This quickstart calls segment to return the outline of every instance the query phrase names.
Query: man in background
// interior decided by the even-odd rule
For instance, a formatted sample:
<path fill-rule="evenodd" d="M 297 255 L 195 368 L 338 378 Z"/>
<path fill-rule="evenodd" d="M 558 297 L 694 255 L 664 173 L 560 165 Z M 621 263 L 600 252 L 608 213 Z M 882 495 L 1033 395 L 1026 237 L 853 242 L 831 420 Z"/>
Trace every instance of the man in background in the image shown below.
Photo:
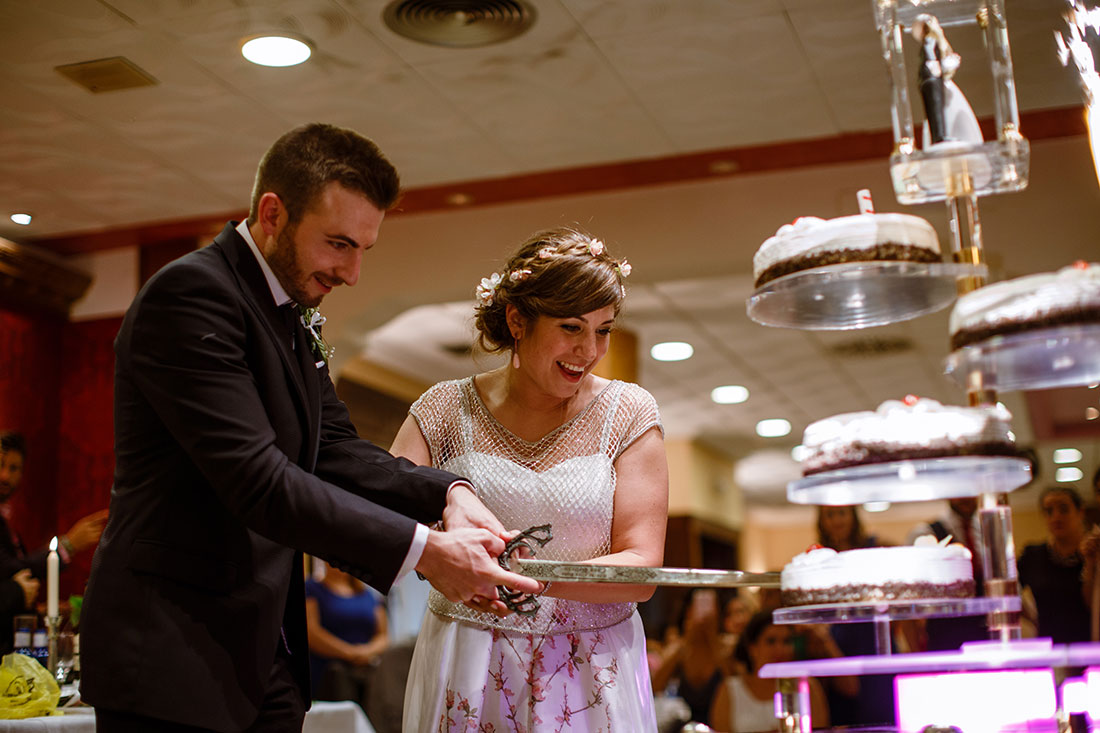
<path fill-rule="evenodd" d="M 12 651 L 12 616 L 28 611 L 33 611 L 41 582 L 46 580 L 47 547 L 29 553 L 12 525 L 13 513 L 9 501 L 21 486 L 27 454 L 26 440 L 22 434 L 12 431 L 2 431 L 0 435 L 0 578 L 7 579 L 0 582 L 0 654 Z M 95 545 L 103 529 L 107 514 L 106 509 L 79 519 L 67 532 L 59 536 L 58 552 L 62 568 L 66 567 L 75 555 Z"/>
<path fill-rule="evenodd" d="M 939 542 L 950 536 L 951 542 L 965 545 L 970 552 L 975 584 L 975 596 L 984 596 L 984 584 L 981 554 L 981 530 L 978 515 L 978 500 L 975 496 L 947 499 L 947 511 L 935 520 L 916 526 L 907 537 L 907 543 L 911 545 L 918 536 L 933 535 Z M 927 651 L 957 650 L 964 642 L 986 640 L 990 637 L 985 615 L 927 619 L 925 626 Z"/>

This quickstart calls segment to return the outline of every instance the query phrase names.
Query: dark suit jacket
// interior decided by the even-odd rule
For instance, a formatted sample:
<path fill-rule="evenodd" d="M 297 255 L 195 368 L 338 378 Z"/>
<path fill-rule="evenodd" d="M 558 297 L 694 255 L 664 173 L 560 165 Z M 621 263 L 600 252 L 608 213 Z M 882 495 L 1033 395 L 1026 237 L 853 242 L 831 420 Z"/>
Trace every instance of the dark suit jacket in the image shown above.
<path fill-rule="evenodd" d="M 453 475 L 408 463 L 358 438 L 325 368 L 316 369 L 300 325 L 296 352 L 255 257 L 230 222 L 212 244 L 165 267 L 144 286 L 129 309 L 116 340 L 115 408 L 116 466 L 109 519 L 94 558 L 81 621 L 83 699 L 94 705 L 222 731 L 241 731 L 255 719 L 279 644 L 286 644 L 304 700 L 310 700 L 301 550 L 323 558 L 386 592 L 405 558 L 417 522 L 439 519 Z"/>
<path fill-rule="evenodd" d="M 44 549 L 29 555 L 25 551 L 23 544 L 14 536 L 6 519 L 0 516 L 0 580 L 0 610 L 0 654 L 10 653 L 14 648 L 12 631 L 14 616 L 27 611 L 24 594 L 20 585 L 9 578 L 17 572 L 28 567 L 32 574 L 45 585 L 46 579 L 46 567 L 48 550 Z"/>
<path fill-rule="evenodd" d="M 14 536 L 6 519 L 0 515 L 0 577 L 7 578 L 16 572 L 25 568 L 29 568 L 33 576 L 45 584 L 48 549 L 44 548 L 32 553 L 27 553 L 21 541 Z"/>

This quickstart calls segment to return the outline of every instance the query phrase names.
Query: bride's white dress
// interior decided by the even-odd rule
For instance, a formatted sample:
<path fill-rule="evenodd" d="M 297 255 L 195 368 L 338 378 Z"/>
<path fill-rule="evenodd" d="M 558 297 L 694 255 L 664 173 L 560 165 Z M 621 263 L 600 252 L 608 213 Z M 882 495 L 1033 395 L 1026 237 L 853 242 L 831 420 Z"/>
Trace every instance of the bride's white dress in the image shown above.
<path fill-rule="evenodd" d="M 542 597 L 540 610 L 531 618 L 514 614 L 502 620 L 450 602 L 433 589 L 412 661 L 404 704 L 404 731 L 595 731 L 632 733 L 657 730 L 642 625 L 633 603 L 600 604 Z M 550 523 L 554 538 L 536 553 L 539 558 L 569 561 L 590 559 L 609 553 L 615 487 L 614 460 L 643 433 L 660 424 L 656 403 L 648 392 L 634 384 L 614 380 L 576 417 L 536 442 L 523 441 L 498 423 L 481 401 L 471 378 L 436 384 L 410 408 L 431 450 L 432 465 L 472 479 L 480 497 L 509 530 Z"/>

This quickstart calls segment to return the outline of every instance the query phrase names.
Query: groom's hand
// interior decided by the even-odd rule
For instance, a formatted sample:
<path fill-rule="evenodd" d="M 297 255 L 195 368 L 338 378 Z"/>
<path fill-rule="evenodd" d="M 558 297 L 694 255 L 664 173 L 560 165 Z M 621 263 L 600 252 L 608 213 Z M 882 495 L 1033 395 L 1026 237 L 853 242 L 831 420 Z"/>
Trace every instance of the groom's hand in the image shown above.
<path fill-rule="evenodd" d="M 506 570 L 499 565 L 496 558 L 504 551 L 505 543 L 502 538 L 483 528 L 456 528 L 443 532 L 431 530 L 416 570 L 426 577 L 432 585 L 450 601 L 466 603 L 474 608 L 500 614 L 501 606 L 495 586 L 503 585 L 515 590 L 531 593 L 537 592 L 543 587 L 538 581 Z"/>

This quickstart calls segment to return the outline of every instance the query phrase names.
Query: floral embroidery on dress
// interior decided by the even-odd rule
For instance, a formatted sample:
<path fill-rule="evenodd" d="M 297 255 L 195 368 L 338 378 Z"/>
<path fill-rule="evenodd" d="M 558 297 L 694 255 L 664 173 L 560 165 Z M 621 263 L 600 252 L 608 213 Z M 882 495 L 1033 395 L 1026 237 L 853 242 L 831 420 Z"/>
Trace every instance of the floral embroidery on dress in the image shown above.
<path fill-rule="evenodd" d="M 614 656 L 606 667 L 592 661 L 596 655 L 609 650 L 601 632 L 589 632 L 587 640 L 574 633 L 560 636 L 510 635 L 494 630 L 495 648 L 488 676 L 492 692 L 498 693 L 503 703 L 503 713 L 511 732 L 524 733 L 547 723 L 546 715 L 550 713 L 554 732 L 565 731 L 577 722 L 576 717 L 592 709 L 602 710 L 609 724 L 595 730 L 611 732 L 612 728 L 604 690 L 615 686 L 619 672 L 618 661 Z M 480 733 L 499 733 L 492 722 L 480 722 L 479 707 L 458 690 L 447 687 L 445 697 L 445 708 L 440 717 L 437 729 L 440 733 L 456 733 L 460 731 L 476 731 Z M 524 678 L 520 681 L 520 693 L 527 692 L 525 701 L 517 691 L 516 680 L 510 678 L 509 670 L 527 659 Z M 586 677 L 595 684 L 581 700 L 574 699 L 579 687 L 569 681 Z M 563 640 L 568 645 L 560 655 L 553 654 Z M 553 670 L 545 667 L 548 656 L 556 660 Z M 487 695 L 483 687 L 480 697 L 484 706 Z"/>

